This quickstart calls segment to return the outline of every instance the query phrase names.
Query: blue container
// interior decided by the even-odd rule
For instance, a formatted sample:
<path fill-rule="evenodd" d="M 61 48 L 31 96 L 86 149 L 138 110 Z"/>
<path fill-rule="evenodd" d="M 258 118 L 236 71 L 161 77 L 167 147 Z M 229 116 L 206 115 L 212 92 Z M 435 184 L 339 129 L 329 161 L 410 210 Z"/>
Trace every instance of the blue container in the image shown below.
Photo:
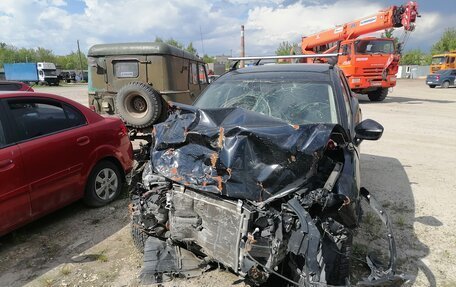
<path fill-rule="evenodd" d="M 28 82 L 37 82 L 38 80 L 38 74 L 37 67 L 36 63 L 14 63 L 10 64 L 4 64 L 5 77 L 7 81 L 8 80 L 21 81 Z"/>

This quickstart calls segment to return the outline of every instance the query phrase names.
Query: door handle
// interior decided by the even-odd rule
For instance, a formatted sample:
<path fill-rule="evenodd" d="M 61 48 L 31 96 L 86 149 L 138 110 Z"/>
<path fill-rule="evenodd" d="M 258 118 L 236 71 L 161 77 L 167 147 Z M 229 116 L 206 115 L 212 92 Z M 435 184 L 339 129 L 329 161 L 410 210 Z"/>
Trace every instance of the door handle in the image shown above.
<path fill-rule="evenodd" d="M 77 143 L 79 146 L 83 146 L 86 145 L 90 143 L 90 140 L 88 136 L 85 136 L 81 137 L 77 139 Z"/>
<path fill-rule="evenodd" d="M 6 160 L 0 161 L 0 172 L 6 171 L 12 169 L 15 165 L 13 161 L 14 160 L 8 159 Z"/>

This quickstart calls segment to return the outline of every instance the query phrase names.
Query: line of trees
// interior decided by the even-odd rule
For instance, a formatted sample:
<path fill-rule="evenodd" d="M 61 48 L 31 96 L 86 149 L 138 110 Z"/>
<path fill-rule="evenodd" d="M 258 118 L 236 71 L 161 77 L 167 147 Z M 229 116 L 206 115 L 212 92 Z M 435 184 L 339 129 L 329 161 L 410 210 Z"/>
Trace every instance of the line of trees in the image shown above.
<path fill-rule="evenodd" d="M 3 67 L 4 62 L 5 63 L 32 62 L 50 62 L 54 63 L 58 66 L 63 69 L 80 69 L 80 63 L 79 56 L 77 52 L 72 52 L 67 55 L 55 55 L 52 50 L 40 47 L 27 49 L 28 48 L 18 48 L 12 45 L 8 45 L 7 43 L 0 42 L 0 67 Z M 87 58 L 85 54 L 81 52 L 82 65 L 82 69 L 87 69 Z"/>
<path fill-rule="evenodd" d="M 440 54 L 451 51 L 452 50 L 456 50 L 456 28 L 449 28 L 444 31 L 441 37 L 432 47 L 430 53 L 426 53 L 420 50 L 421 49 L 416 49 L 410 50 L 404 53 L 401 59 L 400 63 L 404 65 L 428 65 L 431 63 L 433 55 Z"/>
<path fill-rule="evenodd" d="M 156 37 L 154 41 L 155 42 L 165 43 L 176 47 L 184 50 L 194 55 L 198 55 L 196 48 L 195 49 L 192 42 L 191 42 L 186 46 L 182 43 L 172 38 L 170 38 L 166 40 L 164 40 L 160 37 Z M 202 58 L 203 59 L 205 63 L 212 63 L 215 61 L 214 57 L 209 56 L 205 53 Z"/>

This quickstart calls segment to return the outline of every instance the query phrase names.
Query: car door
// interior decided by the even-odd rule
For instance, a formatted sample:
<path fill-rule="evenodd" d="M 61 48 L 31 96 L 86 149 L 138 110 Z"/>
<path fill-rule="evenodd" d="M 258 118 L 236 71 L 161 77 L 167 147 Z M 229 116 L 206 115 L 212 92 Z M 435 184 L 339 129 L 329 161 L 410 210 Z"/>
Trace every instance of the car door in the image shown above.
<path fill-rule="evenodd" d="M 15 226 L 21 225 L 29 220 L 31 215 L 31 210 L 28 186 L 24 180 L 23 171 L 23 164 L 21 154 L 18 146 L 13 142 L 10 130 L 4 109 L 3 102 L 0 100 L 0 215 L 0 235 L 12 230 Z"/>
<path fill-rule="evenodd" d="M 32 216 L 36 217 L 60 207 L 81 197 L 83 193 L 81 179 L 81 173 L 86 158 L 92 148 L 90 131 L 85 119 L 77 109 L 59 101 L 43 98 L 23 98 L 8 99 L 7 104 L 12 119 L 14 119 L 16 132 L 17 144 L 24 160 L 24 175 L 30 185 L 30 197 Z"/>
<path fill-rule="evenodd" d="M 452 70 L 450 74 L 450 85 L 456 85 L 456 70 Z"/>

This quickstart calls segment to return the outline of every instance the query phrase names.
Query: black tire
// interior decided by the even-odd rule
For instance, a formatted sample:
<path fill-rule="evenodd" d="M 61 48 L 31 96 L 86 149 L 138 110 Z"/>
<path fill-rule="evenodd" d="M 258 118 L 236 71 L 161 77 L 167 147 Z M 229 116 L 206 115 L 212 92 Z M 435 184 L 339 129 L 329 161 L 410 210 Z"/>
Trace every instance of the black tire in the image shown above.
<path fill-rule="evenodd" d="M 131 233 L 134 245 L 141 253 L 144 253 L 144 249 L 145 243 L 149 236 L 133 222 L 131 224 Z"/>
<path fill-rule="evenodd" d="M 435 88 L 437 86 L 435 85 L 429 85 L 430 88 Z"/>
<path fill-rule="evenodd" d="M 388 93 L 388 89 L 386 88 L 380 88 L 375 91 L 368 93 L 368 97 L 370 101 L 374 102 L 378 102 L 382 101 L 387 97 Z"/>
<path fill-rule="evenodd" d="M 444 81 L 441 86 L 443 88 L 449 88 L 450 84 L 449 81 Z"/>
<path fill-rule="evenodd" d="M 121 88 L 117 94 L 115 103 L 117 112 L 123 120 L 125 122 L 129 125 L 136 128 L 143 128 L 150 127 L 161 117 L 163 108 L 161 96 L 150 86 L 139 82 L 132 82 Z"/>
<path fill-rule="evenodd" d="M 96 164 L 90 173 L 86 187 L 84 198 L 84 202 L 89 206 L 94 207 L 100 207 L 105 205 L 113 201 L 118 197 L 122 190 L 124 182 L 124 178 L 123 174 L 115 164 L 110 161 L 104 160 Z M 114 182 L 109 181 L 110 177 L 114 179 L 115 174 L 116 185 Z M 104 182 L 100 182 L 99 179 L 103 180 L 103 179 L 107 180 Z M 104 185 L 106 189 L 103 188 Z"/>

